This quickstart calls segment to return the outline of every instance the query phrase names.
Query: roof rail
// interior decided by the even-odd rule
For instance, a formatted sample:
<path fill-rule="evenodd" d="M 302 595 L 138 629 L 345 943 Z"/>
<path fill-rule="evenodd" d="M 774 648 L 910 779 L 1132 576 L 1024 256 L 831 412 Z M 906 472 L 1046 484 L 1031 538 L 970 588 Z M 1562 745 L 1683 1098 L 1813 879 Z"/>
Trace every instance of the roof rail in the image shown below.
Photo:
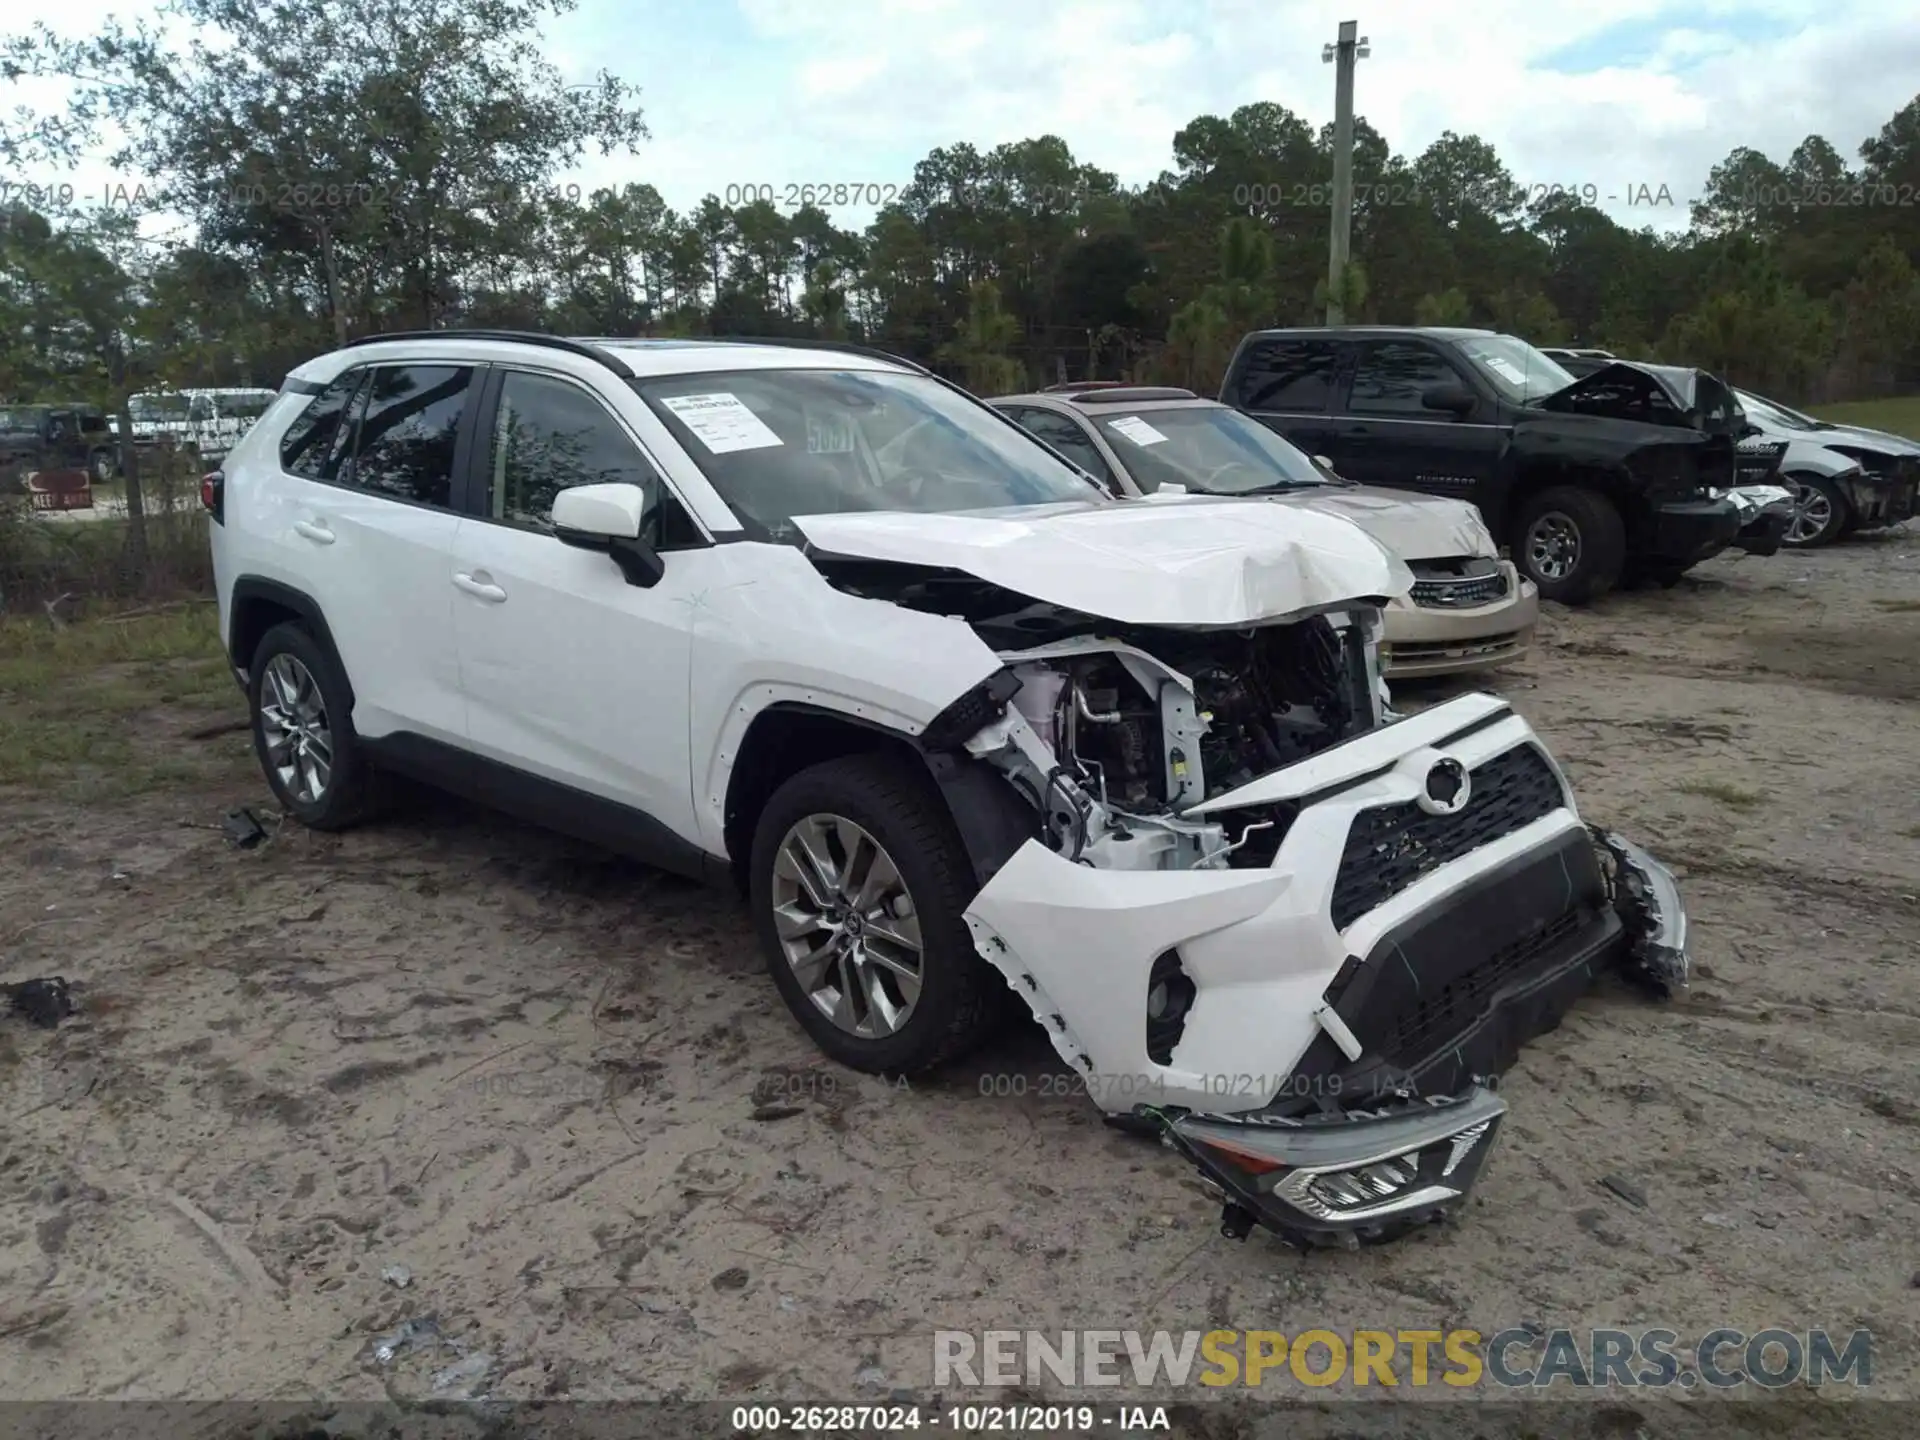
<path fill-rule="evenodd" d="M 1063 383 L 1048 386 L 1038 393 L 1044 394 L 1063 393 L 1083 390 L 1127 388 L 1134 382 L 1115 380 L 1086 380 L 1088 381 Z"/>
<path fill-rule="evenodd" d="M 859 355 L 900 365 L 921 374 L 933 373 L 920 363 L 899 355 L 873 347 L 845 342 L 797 337 L 768 337 L 737 335 L 717 335 L 705 338 L 718 343 L 748 344 L 833 351 Z"/>
<path fill-rule="evenodd" d="M 595 361 L 624 379 L 634 379 L 634 373 L 626 363 L 606 350 L 585 342 L 542 332 L 481 328 L 401 331 L 372 334 L 348 341 L 347 348 L 393 341 L 411 341 L 456 339 L 520 343 L 561 350 Z"/>
<path fill-rule="evenodd" d="M 1069 387 L 1059 397 L 1071 402 L 1104 403 L 1138 403 L 1150 401 L 1188 400 L 1201 398 L 1195 391 L 1179 387 L 1119 385 L 1109 384 Z"/>

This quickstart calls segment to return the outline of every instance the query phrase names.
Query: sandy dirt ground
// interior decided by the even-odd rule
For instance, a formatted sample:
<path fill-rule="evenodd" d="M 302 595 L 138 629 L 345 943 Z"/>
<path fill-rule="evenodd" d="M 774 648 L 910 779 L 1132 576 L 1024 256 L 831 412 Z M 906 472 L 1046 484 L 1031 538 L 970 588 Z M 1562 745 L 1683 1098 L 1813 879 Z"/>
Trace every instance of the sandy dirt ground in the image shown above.
<path fill-rule="evenodd" d="M 783 1012 L 737 902 L 454 803 L 430 801 L 341 838 L 286 827 L 245 852 L 218 833 L 224 809 L 267 799 L 242 735 L 221 738 L 207 782 L 115 806 L 7 796 L 0 831 L 0 979 L 65 974 L 81 1009 L 53 1031 L 0 1021 L 0 1395 L 17 1398 L 757 1397 L 876 1400 L 929 1388 L 934 1329 L 1058 1328 L 1663 1326 L 1695 1339 L 1716 1326 L 1872 1329 L 1874 1389 L 1912 1399 L 1920 1383 L 1920 525 L 1813 554 L 1712 561 L 1673 589 L 1625 592 L 1584 613 L 1549 606 L 1536 654 L 1492 683 L 1537 725 L 1573 776 L 1589 818 L 1641 838 L 1680 871 L 1696 925 L 1694 990 L 1671 1005 L 1604 988 L 1526 1052 L 1503 1086 L 1513 1114 L 1461 1220 L 1375 1251 L 1297 1255 L 1260 1233 L 1240 1244 L 1217 1234 L 1218 1209 L 1173 1155 L 1106 1127 L 1032 1027 L 934 1081 L 895 1085 L 827 1065 Z M 377 1346 L 410 1320 L 415 1341 L 384 1362 Z M 1467 687 L 1402 692 L 1408 709 Z M 205 716 L 156 716 L 162 736 Z M 1601 1185 L 1624 1177 L 1644 1205 Z"/>

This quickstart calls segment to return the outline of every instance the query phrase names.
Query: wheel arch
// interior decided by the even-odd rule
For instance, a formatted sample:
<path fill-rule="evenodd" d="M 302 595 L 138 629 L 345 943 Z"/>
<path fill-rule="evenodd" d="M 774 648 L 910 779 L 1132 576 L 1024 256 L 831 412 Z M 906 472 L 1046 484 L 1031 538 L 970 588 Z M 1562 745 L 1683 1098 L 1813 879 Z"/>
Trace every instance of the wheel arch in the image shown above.
<path fill-rule="evenodd" d="M 302 624 L 332 655 L 347 693 L 350 712 L 354 701 L 353 688 L 321 608 L 311 596 L 291 586 L 262 577 L 247 575 L 235 579 L 229 604 L 228 645 L 229 660 L 237 675 L 246 676 L 261 638 L 277 624 L 291 622 Z"/>
<path fill-rule="evenodd" d="M 983 884 L 1026 839 L 1038 834 L 1038 819 L 1007 780 L 960 749 L 939 747 L 877 719 L 803 701 L 778 700 L 758 711 L 744 732 L 728 772 L 722 812 L 722 832 L 728 864 L 736 885 L 746 890 L 746 865 L 761 812 L 784 782 L 813 765 L 857 754 L 878 753 L 897 757 L 928 779 L 967 851 L 977 882 Z"/>
<path fill-rule="evenodd" d="M 1519 538 L 1515 531 L 1521 513 L 1528 501 L 1543 491 L 1560 486 L 1568 486 L 1592 490 L 1610 500 L 1626 521 L 1631 519 L 1632 488 L 1623 468 L 1547 457 L 1532 457 L 1520 463 L 1502 501 L 1498 525 L 1493 527 L 1497 542 L 1510 546 L 1517 545 Z"/>

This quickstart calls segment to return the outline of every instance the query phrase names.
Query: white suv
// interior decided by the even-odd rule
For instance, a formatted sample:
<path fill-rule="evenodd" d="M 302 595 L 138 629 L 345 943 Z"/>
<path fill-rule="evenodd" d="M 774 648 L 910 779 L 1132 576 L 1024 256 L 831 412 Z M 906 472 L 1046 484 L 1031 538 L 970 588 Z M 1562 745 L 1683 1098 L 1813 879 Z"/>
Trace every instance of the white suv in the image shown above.
<path fill-rule="evenodd" d="M 1381 604 L 1410 588 L 1408 568 L 1345 518 L 1250 499 L 1116 499 L 994 409 L 904 360 L 846 348 L 448 332 L 372 338 L 304 364 L 206 487 L 225 643 L 253 705 L 255 743 L 272 790 L 297 818 L 330 829 L 369 813 L 383 771 L 419 776 L 678 871 L 729 876 L 746 892 L 772 974 L 794 1015 L 827 1054 L 860 1070 L 913 1072 L 957 1055 L 988 1032 L 1010 987 L 1104 1111 L 1152 1128 L 1219 1188 L 1229 1234 L 1262 1223 L 1302 1243 L 1378 1238 L 1442 1214 L 1468 1190 L 1505 1107 L 1490 1086 L 1524 1040 L 1553 1024 L 1602 968 L 1619 965 L 1663 991 L 1686 981 L 1685 916 L 1670 875 L 1640 849 L 1582 824 L 1563 776 L 1522 717 L 1483 693 L 1390 721 L 1375 663 Z"/>

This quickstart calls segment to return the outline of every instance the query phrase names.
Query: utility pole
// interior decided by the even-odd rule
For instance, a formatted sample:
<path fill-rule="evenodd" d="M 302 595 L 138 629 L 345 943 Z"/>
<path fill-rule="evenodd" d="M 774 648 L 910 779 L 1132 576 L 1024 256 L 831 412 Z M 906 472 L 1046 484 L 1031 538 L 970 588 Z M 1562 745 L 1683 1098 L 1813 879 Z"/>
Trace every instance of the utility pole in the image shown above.
<path fill-rule="evenodd" d="M 1342 299 L 1346 269 L 1349 263 L 1353 188 L 1352 165 L 1355 67 L 1358 59 L 1370 55 L 1369 39 L 1358 36 L 1356 20 L 1340 22 L 1337 43 L 1323 46 L 1323 62 L 1336 64 L 1336 102 L 1330 248 L 1326 321 L 1329 326 L 1345 323 Z"/>

